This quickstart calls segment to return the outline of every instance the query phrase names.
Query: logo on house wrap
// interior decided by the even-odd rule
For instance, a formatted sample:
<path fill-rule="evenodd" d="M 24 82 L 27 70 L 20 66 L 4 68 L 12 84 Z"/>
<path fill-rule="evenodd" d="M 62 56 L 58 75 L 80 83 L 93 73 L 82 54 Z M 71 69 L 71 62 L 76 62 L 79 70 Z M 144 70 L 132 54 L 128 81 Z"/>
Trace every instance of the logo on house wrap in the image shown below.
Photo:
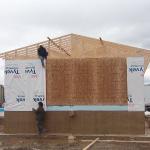
<path fill-rule="evenodd" d="M 36 71 L 35 66 L 27 66 L 29 67 L 25 67 L 25 74 L 31 75 L 31 78 L 37 78 L 38 77 Z"/>
<path fill-rule="evenodd" d="M 5 75 L 13 75 L 14 78 L 21 78 L 20 72 L 18 68 L 19 67 L 6 67 L 5 70 Z"/>
<path fill-rule="evenodd" d="M 129 104 L 133 103 L 133 98 L 132 94 L 129 94 L 128 97 L 128 103 L 131 103 Z"/>
<path fill-rule="evenodd" d="M 18 103 L 23 102 L 25 102 L 25 96 L 23 95 L 18 95 L 16 98 L 16 100 Z"/>
<path fill-rule="evenodd" d="M 43 102 L 45 99 L 43 94 L 38 94 L 34 96 L 33 99 L 34 102 Z"/>
<path fill-rule="evenodd" d="M 142 65 L 131 65 L 129 68 L 129 72 L 134 73 L 139 72 L 144 73 L 144 66 Z"/>

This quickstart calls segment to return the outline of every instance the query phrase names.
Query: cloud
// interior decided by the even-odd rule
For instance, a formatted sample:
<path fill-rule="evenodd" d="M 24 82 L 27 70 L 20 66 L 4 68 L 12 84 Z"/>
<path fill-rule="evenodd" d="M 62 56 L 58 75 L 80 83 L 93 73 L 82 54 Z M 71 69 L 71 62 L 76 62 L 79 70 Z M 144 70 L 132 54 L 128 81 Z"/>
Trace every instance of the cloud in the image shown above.
<path fill-rule="evenodd" d="M 0 0 L 0 52 L 10 50 L 45 40 L 47 36 L 56 37 L 71 33 L 81 34 L 97 38 L 101 37 L 105 40 L 126 44 L 137 47 L 145 48 L 146 49 L 150 49 L 150 16 L 149 18 L 150 10 L 150 0 L 85 0 L 42 0 L 44 1 L 36 0 Z"/>
<path fill-rule="evenodd" d="M 2 51 L 9 50 L 20 47 L 40 41 L 45 40 L 47 36 L 54 37 L 60 36 L 65 34 L 74 33 L 81 34 L 97 38 L 100 36 L 106 40 L 117 42 L 143 48 L 150 49 L 150 41 L 149 37 L 150 33 L 149 28 L 150 24 L 150 20 L 149 16 L 150 12 L 150 1 L 146 0 L 108 0 L 45 0 L 41 1 L 37 0 L 0 0 L 0 21 L 1 19 L 0 28 L 0 52 Z"/>

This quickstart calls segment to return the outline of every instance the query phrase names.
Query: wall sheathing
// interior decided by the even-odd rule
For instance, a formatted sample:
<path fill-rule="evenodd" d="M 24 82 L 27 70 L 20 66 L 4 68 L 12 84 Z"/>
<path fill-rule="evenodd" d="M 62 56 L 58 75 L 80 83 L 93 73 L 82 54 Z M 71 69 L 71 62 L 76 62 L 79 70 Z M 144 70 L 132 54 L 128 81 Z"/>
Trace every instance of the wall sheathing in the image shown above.
<path fill-rule="evenodd" d="M 126 45 L 116 43 L 103 40 L 103 39 L 101 40 L 93 38 L 83 36 L 74 34 L 72 34 L 71 39 L 71 56 L 77 58 L 91 58 L 108 57 L 125 57 L 123 58 L 132 57 L 144 57 L 145 69 L 145 71 L 150 61 L 150 51 L 148 50 L 139 48 Z"/>
<path fill-rule="evenodd" d="M 70 59 L 49 59 L 47 62 L 47 104 L 50 105 L 87 105 L 110 104 L 127 104 L 127 80 L 126 73 L 127 69 L 126 64 L 126 58 L 81 58 L 83 59 L 75 58 Z"/>

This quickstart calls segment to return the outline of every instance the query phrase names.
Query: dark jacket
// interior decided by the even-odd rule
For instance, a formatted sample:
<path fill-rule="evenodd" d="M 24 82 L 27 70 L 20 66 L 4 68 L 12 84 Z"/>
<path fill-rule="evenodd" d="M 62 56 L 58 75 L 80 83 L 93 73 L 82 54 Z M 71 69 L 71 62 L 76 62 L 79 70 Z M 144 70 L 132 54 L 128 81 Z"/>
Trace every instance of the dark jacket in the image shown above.
<path fill-rule="evenodd" d="M 39 107 L 36 111 L 36 117 L 37 121 L 44 121 L 45 117 L 45 111 L 43 107 Z"/>
<path fill-rule="evenodd" d="M 41 45 L 38 49 L 38 56 L 42 56 L 43 58 L 47 59 L 48 53 L 44 47 L 42 46 Z"/>

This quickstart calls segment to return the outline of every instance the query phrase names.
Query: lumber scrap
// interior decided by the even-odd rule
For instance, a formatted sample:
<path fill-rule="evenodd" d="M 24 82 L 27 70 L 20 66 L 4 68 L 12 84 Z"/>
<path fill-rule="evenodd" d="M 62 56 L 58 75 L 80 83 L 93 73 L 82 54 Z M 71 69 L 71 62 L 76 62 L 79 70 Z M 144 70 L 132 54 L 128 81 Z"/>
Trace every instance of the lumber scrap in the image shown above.
<path fill-rule="evenodd" d="M 93 143 L 94 144 L 100 139 L 98 138 L 97 138 L 88 145 L 84 148 L 82 149 L 84 150 L 88 150 L 92 145 L 93 147 Z"/>

